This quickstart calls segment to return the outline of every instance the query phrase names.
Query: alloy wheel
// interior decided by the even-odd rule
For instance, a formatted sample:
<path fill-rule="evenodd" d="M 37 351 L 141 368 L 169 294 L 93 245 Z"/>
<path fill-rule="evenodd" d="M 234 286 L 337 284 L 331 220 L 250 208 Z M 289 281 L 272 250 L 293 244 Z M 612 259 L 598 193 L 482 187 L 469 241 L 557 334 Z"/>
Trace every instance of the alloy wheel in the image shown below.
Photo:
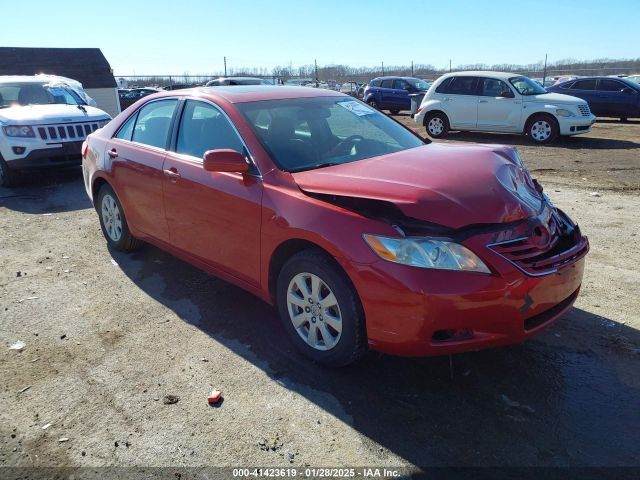
<path fill-rule="evenodd" d="M 287 307 L 290 319 L 297 333 L 308 345 L 317 350 L 324 351 L 329 350 L 336 346 L 342 333 L 342 318 L 337 299 L 327 284 L 319 277 L 311 273 L 304 272 L 298 274 L 291 280 L 287 289 Z"/>
<path fill-rule="evenodd" d="M 114 198 L 111 195 L 107 194 L 103 196 L 101 208 L 102 218 L 105 228 L 105 229 L 111 240 L 118 242 L 122 235 L 122 217 L 118 206 Z"/>

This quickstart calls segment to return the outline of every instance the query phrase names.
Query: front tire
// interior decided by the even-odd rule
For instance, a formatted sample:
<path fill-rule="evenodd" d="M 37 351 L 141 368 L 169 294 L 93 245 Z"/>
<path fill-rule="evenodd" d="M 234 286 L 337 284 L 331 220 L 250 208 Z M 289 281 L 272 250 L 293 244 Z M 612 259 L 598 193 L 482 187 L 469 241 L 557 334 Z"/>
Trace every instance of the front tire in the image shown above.
<path fill-rule="evenodd" d="M 277 302 L 281 320 L 291 340 L 299 351 L 316 362 L 327 366 L 336 367 L 348 365 L 362 357 L 367 350 L 364 316 L 357 293 L 344 273 L 329 256 L 319 250 L 305 250 L 291 257 L 284 265 L 278 277 L 277 286 Z"/>
<path fill-rule="evenodd" d="M 449 124 L 448 119 L 446 115 L 440 112 L 434 112 L 427 114 L 424 121 L 424 125 L 426 129 L 429 136 L 436 139 L 443 138 L 448 133 L 449 129 Z"/>
<path fill-rule="evenodd" d="M 556 119 L 549 115 L 536 115 L 529 120 L 527 127 L 527 133 L 531 141 L 536 144 L 547 144 L 556 139 L 559 133 L 559 127 Z"/>
<path fill-rule="evenodd" d="M 131 233 L 121 204 L 117 196 L 109 184 L 104 184 L 100 189 L 98 194 L 96 206 L 102 230 L 105 237 L 109 245 L 116 250 L 126 252 L 132 251 L 138 248 L 142 242 L 134 237 Z"/>
<path fill-rule="evenodd" d="M 14 187 L 18 185 L 20 179 L 19 172 L 16 171 L 10 168 L 5 160 L 0 156 L 0 186 L 9 188 Z"/>

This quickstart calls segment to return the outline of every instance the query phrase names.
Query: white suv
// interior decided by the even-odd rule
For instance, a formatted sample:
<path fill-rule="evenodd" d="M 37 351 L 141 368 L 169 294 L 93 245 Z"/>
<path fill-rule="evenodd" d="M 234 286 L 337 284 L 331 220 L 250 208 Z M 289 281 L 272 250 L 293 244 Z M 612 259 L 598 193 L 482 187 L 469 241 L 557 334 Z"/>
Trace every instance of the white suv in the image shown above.
<path fill-rule="evenodd" d="M 20 171 L 31 168 L 58 167 L 81 164 L 81 146 L 86 136 L 109 122 L 111 118 L 106 112 L 86 104 L 74 87 L 43 76 L 0 76 L 0 186 L 15 186 Z"/>
<path fill-rule="evenodd" d="M 549 93 L 537 83 L 526 77 L 512 73 L 490 72 L 479 71 L 451 73 L 444 75 L 434 82 L 423 99 L 414 119 L 418 123 L 425 126 L 428 134 L 434 138 L 441 138 L 450 130 L 499 132 L 508 133 L 525 133 L 535 143 L 541 144 L 550 142 L 559 135 L 574 135 L 589 132 L 596 118 L 591 112 L 586 101 L 575 97 L 554 93 Z"/>

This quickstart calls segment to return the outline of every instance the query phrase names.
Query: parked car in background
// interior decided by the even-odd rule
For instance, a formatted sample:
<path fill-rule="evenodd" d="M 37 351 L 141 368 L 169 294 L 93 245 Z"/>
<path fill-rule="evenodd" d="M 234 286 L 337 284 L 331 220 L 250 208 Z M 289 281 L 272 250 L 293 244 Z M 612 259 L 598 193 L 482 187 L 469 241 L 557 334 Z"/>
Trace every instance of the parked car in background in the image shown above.
<path fill-rule="evenodd" d="M 148 95 L 162 91 L 158 88 L 146 87 L 141 88 L 132 88 L 125 91 L 121 94 L 119 89 L 119 98 L 121 110 L 125 109 L 140 99 Z"/>
<path fill-rule="evenodd" d="M 640 85 L 626 78 L 602 77 L 584 77 L 554 85 L 547 90 L 570 95 L 586 100 L 592 112 L 596 115 L 602 117 L 615 117 L 623 120 L 640 117 Z"/>
<path fill-rule="evenodd" d="M 411 105 L 410 94 L 424 93 L 429 89 L 430 84 L 420 79 L 411 77 L 402 77 L 388 76 L 373 79 L 364 90 L 363 99 L 366 103 L 375 108 L 383 110 L 389 110 L 392 114 L 396 114 L 403 110 L 411 110 Z"/>
<path fill-rule="evenodd" d="M 219 77 L 219 78 L 210 80 L 206 84 L 207 87 L 216 86 L 227 86 L 250 85 L 273 85 L 272 81 L 261 78 L 253 77 Z"/>
<path fill-rule="evenodd" d="M 448 73 L 439 78 L 425 96 L 414 118 L 417 123 L 424 125 L 429 135 L 434 138 L 442 138 L 450 130 L 498 132 L 507 133 L 524 133 L 535 143 L 541 144 L 551 142 L 559 135 L 574 135 L 590 131 L 595 118 L 585 101 L 575 97 L 554 93 L 550 93 L 538 84 L 525 76 L 509 73 L 481 71 L 475 72 Z"/>
<path fill-rule="evenodd" d="M 315 361 L 338 367 L 355 361 L 369 349 L 407 356 L 443 355 L 520 342 L 539 332 L 570 309 L 580 290 L 588 242 L 575 223 L 547 199 L 512 147 L 429 144 L 411 130 L 366 104 L 334 91 L 310 88 L 246 86 L 164 92 L 145 99 L 133 110 L 88 137 L 84 150 L 83 171 L 86 190 L 96 209 L 109 248 L 130 252 L 145 240 L 278 306 L 283 327 L 297 348 Z"/>
<path fill-rule="evenodd" d="M 339 91 L 342 93 L 344 93 L 354 97 L 357 97 L 357 93 L 359 88 L 360 88 L 360 84 L 356 82 L 352 81 L 348 81 L 350 82 L 345 82 L 340 86 Z"/>
<path fill-rule="evenodd" d="M 50 167 L 56 168 L 81 165 L 81 145 L 87 135 L 104 126 L 111 118 L 106 112 L 86 104 L 74 89 L 56 79 L 47 78 L 42 76 L 0 76 L 0 185 L 7 187 L 14 186 L 20 179 L 20 172 L 31 169 Z"/>

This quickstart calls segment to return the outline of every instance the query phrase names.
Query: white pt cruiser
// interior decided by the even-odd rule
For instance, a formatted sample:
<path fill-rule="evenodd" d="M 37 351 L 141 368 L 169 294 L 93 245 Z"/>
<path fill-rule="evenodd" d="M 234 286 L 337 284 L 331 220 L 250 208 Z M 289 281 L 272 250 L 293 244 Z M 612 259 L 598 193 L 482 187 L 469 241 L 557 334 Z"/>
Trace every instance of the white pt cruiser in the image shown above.
<path fill-rule="evenodd" d="M 572 96 L 547 92 L 543 87 L 526 77 L 512 73 L 490 72 L 450 72 L 434 82 L 423 99 L 414 119 L 419 124 L 424 125 L 429 135 L 434 138 L 442 138 L 449 130 L 470 131 L 478 131 L 527 134 L 534 143 L 542 144 L 550 142 L 560 135 L 574 135 L 589 132 L 596 118 L 591 112 L 586 101 Z"/>

